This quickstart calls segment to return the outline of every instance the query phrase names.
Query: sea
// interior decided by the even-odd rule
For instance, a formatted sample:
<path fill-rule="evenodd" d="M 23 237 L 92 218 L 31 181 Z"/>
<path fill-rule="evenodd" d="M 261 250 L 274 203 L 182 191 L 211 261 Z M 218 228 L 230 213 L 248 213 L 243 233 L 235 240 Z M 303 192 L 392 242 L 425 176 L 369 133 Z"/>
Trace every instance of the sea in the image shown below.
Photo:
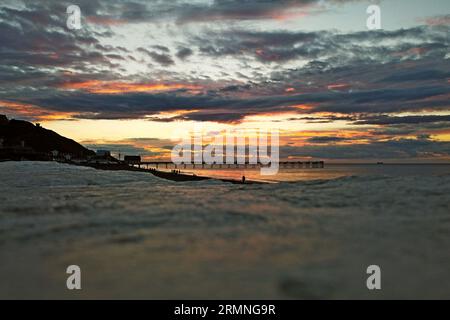
<path fill-rule="evenodd" d="M 256 169 L 202 170 L 191 173 L 222 178 L 260 180 L 271 182 L 266 184 L 234 184 L 217 180 L 177 182 L 160 179 L 148 173 L 121 171 L 106 171 L 51 162 L 1 162 L 0 170 L 0 299 L 358 299 L 449 299 L 450 241 L 450 165 L 327 165 L 322 169 L 281 169 L 277 176 L 262 177 Z M 68 278 L 67 267 L 73 265 L 80 266 L 82 290 L 68 290 L 66 284 Z M 368 290 L 369 266 L 379 266 L 381 289 Z"/>

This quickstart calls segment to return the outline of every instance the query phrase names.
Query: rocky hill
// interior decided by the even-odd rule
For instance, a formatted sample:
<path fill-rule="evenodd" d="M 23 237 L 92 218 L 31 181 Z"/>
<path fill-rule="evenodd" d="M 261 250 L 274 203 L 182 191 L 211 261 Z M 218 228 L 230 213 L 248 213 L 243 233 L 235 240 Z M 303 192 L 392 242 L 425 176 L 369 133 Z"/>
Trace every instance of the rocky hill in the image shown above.
<path fill-rule="evenodd" d="M 30 148 L 39 153 L 48 153 L 56 150 L 60 153 L 70 154 L 79 157 L 85 157 L 95 155 L 94 151 L 89 150 L 73 140 L 64 137 L 53 131 L 43 128 L 39 125 L 34 124 L 26 121 L 16 120 L 8 120 L 6 116 L 0 115 L 0 141 L 3 148 L 8 148 L 20 146 Z"/>

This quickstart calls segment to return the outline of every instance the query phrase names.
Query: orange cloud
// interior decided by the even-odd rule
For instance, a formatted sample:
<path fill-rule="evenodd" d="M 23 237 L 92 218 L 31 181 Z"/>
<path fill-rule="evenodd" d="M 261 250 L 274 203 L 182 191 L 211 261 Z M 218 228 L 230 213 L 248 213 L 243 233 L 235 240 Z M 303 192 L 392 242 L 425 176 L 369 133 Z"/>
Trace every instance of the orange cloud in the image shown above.
<path fill-rule="evenodd" d="M 281 21 L 288 20 L 296 19 L 305 17 L 308 14 L 304 11 L 295 11 L 284 10 L 280 11 L 277 11 L 270 14 L 270 18 L 272 19 Z"/>
<path fill-rule="evenodd" d="M 446 25 L 450 25 L 450 17 L 447 15 L 443 16 L 441 16 L 431 17 L 419 20 L 420 22 L 424 22 L 429 25 L 433 26 Z"/>
<path fill-rule="evenodd" d="M 291 106 L 292 108 L 304 111 L 308 111 L 312 110 L 315 106 L 314 104 L 298 104 L 300 105 L 295 105 Z"/>
<path fill-rule="evenodd" d="M 4 100 L 0 100 L 0 110 L 5 113 L 10 114 L 24 118 L 29 118 L 33 119 L 37 121 L 44 121 L 65 120 L 70 119 L 76 114 L 69 112 L 49 112 L 38 106 L 30 104 L 17 102 L 13 102 Z"/>
<path fill-rule="evenodd" d="M 319 138 L 334 137 L 343 140 L 338 140 L 327 143 L 319 143 L 322 145 L 331 143 L 340 145 L 359 144 L 366 144 L 370 143 L 370 138 L 374 136 L 374 134 L 370 132 L 351 130 L 304 130 L 302 131 L 292 131 L 286 132 L 280 136 L 280 141 L 284 144 L 292 146 L 302 146 L 316 144 L 316 143 L 310 141 L 311 138 Z"/>
<path fill-rule="evenodd" d="M 85 82 L 67 83 L 62 85 L 61 88 L 71 90 L 82 90 L 97 94 L 114 94 L 134 92 L 156 92 L 180 90 L 187 90 L 195 92 L 203 88 L 195 85 L 177 84 L 149 83 L 133 83 L 109 81 L 90 80 Z"/>

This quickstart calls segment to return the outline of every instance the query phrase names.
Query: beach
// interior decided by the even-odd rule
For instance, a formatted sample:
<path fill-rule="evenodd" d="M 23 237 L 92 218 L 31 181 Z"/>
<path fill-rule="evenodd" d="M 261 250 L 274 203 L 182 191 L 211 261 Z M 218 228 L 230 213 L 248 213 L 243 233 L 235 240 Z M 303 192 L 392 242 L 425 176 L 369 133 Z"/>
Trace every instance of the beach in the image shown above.
<path fill-rule="evenodd" d="M 450 284 L 447 279 L 450 262 L 450 166 L 372 166 L 330 167 L 304 172 L 279 172 L 292 178 L 276 183 L 247 185 L 233 184 L 216 180 L 177 182 L 161 179 L 147 173 L 123 171 L 107 171 L 50 162 L 1 162 L 0 170 L 0 298 L 7 299 L 94 299 L 215 299 L 380 299 L 450 298 Z M 82 291 L 69 291 L 66 287 L 66 267 L 74 264 L 80 266 L 82 273 Z M 368 291 L 366 285 L 368 265 L 379 265 L 382 272 L 382 291 Z"/>

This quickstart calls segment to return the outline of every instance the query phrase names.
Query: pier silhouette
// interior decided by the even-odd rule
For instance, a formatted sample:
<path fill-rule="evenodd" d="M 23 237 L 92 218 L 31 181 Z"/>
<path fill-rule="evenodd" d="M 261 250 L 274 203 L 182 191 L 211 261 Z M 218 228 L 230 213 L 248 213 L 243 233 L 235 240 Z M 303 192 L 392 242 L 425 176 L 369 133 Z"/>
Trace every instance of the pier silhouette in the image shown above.
<path fill-rule="evenodd" d="M 172 168 L 176 169 L 181 168 L 185 169 L 189 167 L 195 169 L 228 169 L 237 168 L 235 169 L 243 168 L 247 169 L 250 168 L 254 168 L 269 167 L 278 164 L 278 168 L 302 168 L 306 169 L 313 168 L 324 168 L 324 161 L 288 161 L 270 162 L 266 164 L 261 162 L 253 163 L 248 162 L 242 163 L 234 162 L 233 164 L 225 163 L 208 163 L 204 162 L 200 164 L 198 163 L 190 163 L 192 162 L 176 164 L 171 161 L 133 161 L 135 162 L 129 163 L 129 165 L 141 167 L 142 166 L 148 169 L 150 168 L 154 168 L 158 169 L 163 168 L 168 169 Z"/>

